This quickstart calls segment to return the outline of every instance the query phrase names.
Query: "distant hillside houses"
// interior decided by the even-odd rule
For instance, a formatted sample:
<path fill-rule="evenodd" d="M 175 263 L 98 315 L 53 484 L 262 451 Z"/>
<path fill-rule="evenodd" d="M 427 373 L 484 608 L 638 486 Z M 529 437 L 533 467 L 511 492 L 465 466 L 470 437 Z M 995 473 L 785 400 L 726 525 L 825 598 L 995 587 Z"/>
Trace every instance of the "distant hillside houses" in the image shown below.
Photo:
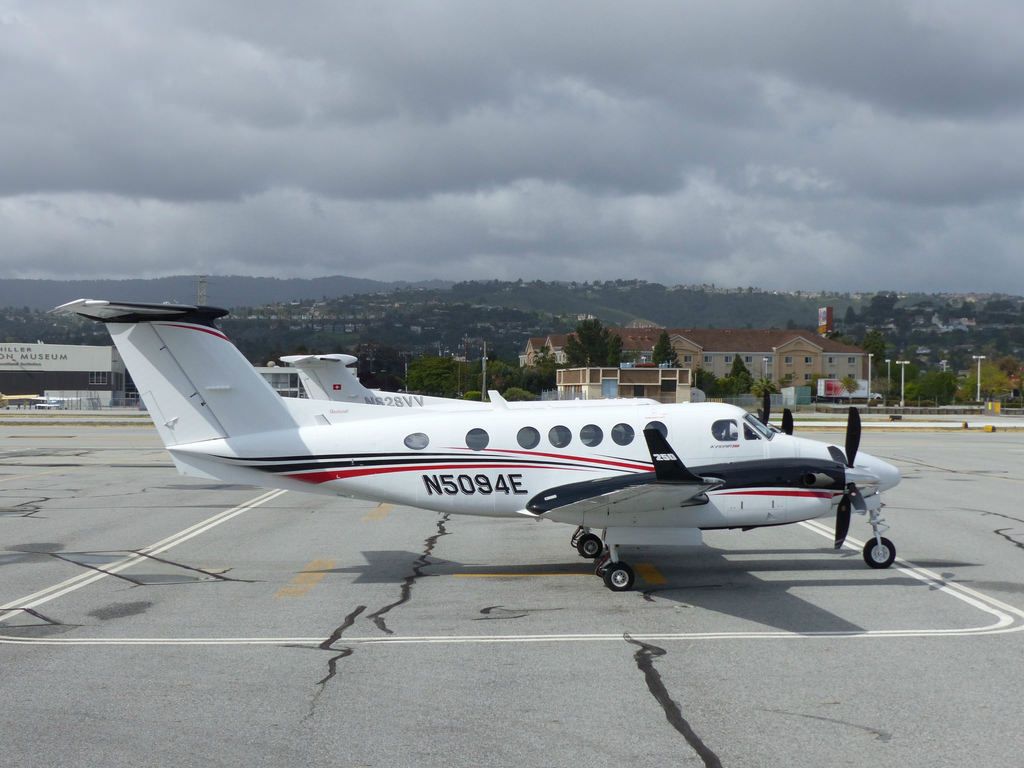
<path fill-rule="evenodd" d="M 736 356 L 740 357 L 747 368 L 755 378 L 766 378 L 782 385 L 803 385 L 817 378 L 866 378 L 868 374 L 867 353 L 861 348 L 822 337 L 805 330 L 765 329 L 670 329 L 648 327 L 644 328 L 609 328 L 610 332 L 619 336 L 623 343 L 623 360 L 641 364 L 651 362 L 654 348 L 660 334 L 665 330 L 683 368 L 708 370 L 718 379 L 729 374 Z M 565 350 L 569 334 L 553 334 L 548 336 L 530 338 L 520 356 L 520 366 L 534 366 L 538 355 L 549 354 L 559 365 L 568 363 Z"/>

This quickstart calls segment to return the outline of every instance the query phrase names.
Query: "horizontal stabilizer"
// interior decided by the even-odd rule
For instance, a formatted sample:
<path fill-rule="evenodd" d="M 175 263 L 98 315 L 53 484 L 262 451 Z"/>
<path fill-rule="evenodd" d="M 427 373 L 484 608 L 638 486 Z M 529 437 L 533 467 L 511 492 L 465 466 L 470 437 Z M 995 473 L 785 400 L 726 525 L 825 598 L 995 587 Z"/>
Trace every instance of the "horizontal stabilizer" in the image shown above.
<path fill-rule="evenodd" d="M 284 363 L 298 367 L 311 367 L 335 365 L 340 364 L 347 367 L 357 362 L 356 356 L 345 354 L 325 354 L 323 355 L 293 355 L 283 356 L 279 358 Z"/>
<path fill-rule="evenodd" d="M 173 320 L 211 326 L 215 320 L 228 314 L 228 310 L 215 307 L 205 306 L 127 302 L 118 302 L 103 300 L 79 299 L 59 306 L 52 310 L 55 313 L 74 313 L 93 320 L 108 323 L 134 323 Z"/>

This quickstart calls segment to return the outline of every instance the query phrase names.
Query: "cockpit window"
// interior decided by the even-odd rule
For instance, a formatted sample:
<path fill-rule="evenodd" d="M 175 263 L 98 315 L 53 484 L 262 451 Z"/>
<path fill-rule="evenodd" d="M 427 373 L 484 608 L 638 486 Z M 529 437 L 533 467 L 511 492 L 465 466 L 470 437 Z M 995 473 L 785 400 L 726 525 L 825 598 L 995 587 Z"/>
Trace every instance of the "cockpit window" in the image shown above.
<path fill-rule="evenodd" d="M 732 442 L 739 439 L 739 435 L 736 421 L 729 419 L 715 421 L 712 425 L 712 435 L 716 440 L 724 442 Z"/>
<path fill-rule="evenodd" d="M 767 426 L 754 416 L 748 413 L 744 418 L 744 422 L 745 430 L 749 428 L 765 439 L 771 440 L 778 431 Z M 755 439 L 748 436 L 748 439 Z"/>

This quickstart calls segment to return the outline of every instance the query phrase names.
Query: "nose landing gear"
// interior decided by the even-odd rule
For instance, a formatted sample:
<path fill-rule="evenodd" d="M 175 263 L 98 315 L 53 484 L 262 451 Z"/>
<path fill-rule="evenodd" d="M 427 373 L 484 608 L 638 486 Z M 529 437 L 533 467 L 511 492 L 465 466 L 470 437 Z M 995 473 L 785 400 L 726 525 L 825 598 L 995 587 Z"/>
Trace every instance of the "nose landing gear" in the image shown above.
<path fill-rule="evenodd" d="M 871 508 L 869 512 L 869 522 L 873 530 L 872 538 L 868 540 L 862 551 L 864 560 L 869 567 L 875 569 L 884 569 L 890 567 L 896 556 L 896 549 L 892 542 L 880 534 L 890 529 L 881 516 L 880 508 Z"/>

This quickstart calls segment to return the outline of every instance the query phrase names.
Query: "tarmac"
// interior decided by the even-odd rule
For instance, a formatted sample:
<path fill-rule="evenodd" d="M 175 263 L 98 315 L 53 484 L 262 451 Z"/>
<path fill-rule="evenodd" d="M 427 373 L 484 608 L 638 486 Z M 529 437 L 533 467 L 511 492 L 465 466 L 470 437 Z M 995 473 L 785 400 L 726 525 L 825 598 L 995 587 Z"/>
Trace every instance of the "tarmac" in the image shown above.
<path fill-rule="evenodd" d="M 627 555 L 639 573 L 637 591 L 612 594 L 568 545 L 571 528 L 546 522 L 443 516 L 417 509 L 204 482 L 179 476 L 146 420 L 115 424 L 64 420 L 45 425 L 0 423 L 0 750 L 5 765 L 204 766 L 576 766 L 588 764 L 743 766 L 1007 766 L 1020 764 L 1024 635 L 1024 511 L 1024 436 L 1002 421 L 966 429 L 880 424 L 865 431 L 861 448 L 896 463 L 905 480 L 887 495 L 885 515 L 900 559 L 890 570 L 868 570 L 859 551 L 871 528 L 856 515 L 846 549 L 832 551 L 831 520 L 744 532 L 708 532 L 704 548 L 635 548 Z M 842 433 L 820 423 L 811 437 L 842 444 Z"/>

